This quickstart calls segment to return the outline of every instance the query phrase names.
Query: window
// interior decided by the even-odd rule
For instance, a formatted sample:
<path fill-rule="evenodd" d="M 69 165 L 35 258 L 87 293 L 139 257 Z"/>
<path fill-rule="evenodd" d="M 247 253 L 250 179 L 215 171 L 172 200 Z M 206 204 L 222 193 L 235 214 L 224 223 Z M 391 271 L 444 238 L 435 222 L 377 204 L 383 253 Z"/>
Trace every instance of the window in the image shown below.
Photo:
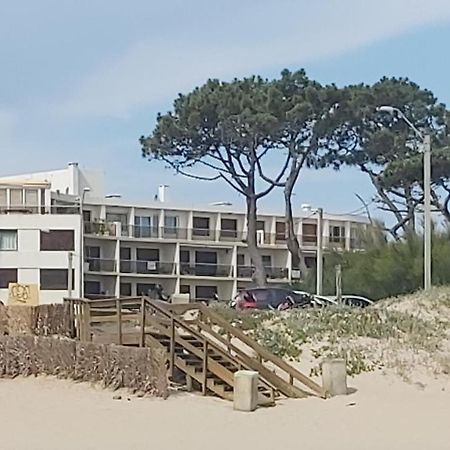
<path fill-rule="evenodd" d="M 132 290 L 131 283 L 120 283 L 120 295 L 123 296 L 129 296 L 133 295 L 131 293 Z"/>
<path fill-rule="evenodd" d="M 193 235 L 196 236 L 209 236 L 210 231 L 209 228 L 209 218 L 205 217 L 195 217 L 194 215 L 193 220 Z"/>
<path fill-rule="evenodd" d="M 85 256 L 88 258 L 96 258 L 96 259 L 100 258 L 100 247 L 96 246 L 86 246 L 85 249 Z"/>
<path fill-rule="evenodd" d="M 13 207 L 23 206 L 23 190 L 21 189 L 11 189 L 10 192 L 10 206 Z"/>
<path fill-rule="evenodd" d="M 318 225 L 314 224 L 303 223 L 302 226 L 302 233 L 303 243 L 316 243 L 317 241 L 317 226 Z"/>
<path fill-rule="evenodd" d="M 257 220 L 256 224 L 256 228 L 257 230 L 261 230 L 264 231 L 265 229 L 265 221 L 261 220 Z"/>
<path fill-rule="evenodd" d="M 175 216 L 166 215 L 164 218 L 164 224 L 165 230 L 167 233 L 171 233 L 175 234 L 178 226 L 178 218 L 179 217 Z"/>
<path fill-rule="evenodd" d="M 202 286 L 200 285 L 195 287 L 195 293 L 196 299 L 205 299 L 205 300 L 214 298 L 214 297 L 217 293 L 217 286 Z"/>
<path fill-rule="evenodd" d="M 271 255 L 262 255 L 262 259 L 263 265 L 265 268 L 271 268 L 272 266 L 272 260 Z"/>
<path fill-rule="evenodd" d="M 68 269 L 40 269 L 40 286 L 42 290 L 66 290 L 68 287 Z M 74 284 L 74 276 L 72 276 L 72 284 Z M 74 287 L 72 285 L 72 290 Z"/>
<path fill-rule="evenodd" d="M 17 269 L 9 269 L 3 268 L 5 269 L 0 269 L 0 288 L 4 289 L 9 287 L 9 283 L 17 283 Z"/>
<path fill-rule="evenodd" d="M 83 210 L 83 221 L 86 223 L 90 223 L 92 218 L 91 211 L 87 210 Z"/>
<path fill-rule="evenodd" d="M 137 260 L 140 261 L 159 261 L 159 249 L 150 249 L 138 248 L 137 251 Z"/>
<path fill-rule="evenodd" d="M 245 264 L 245 255 L 241 254 L 238 254 L 237 257 L 237 265 L 240 266 L 244 266 Z"/>
<path fill-rule="evenodd" d="M 16 251 L 18 246 L 17 243 L 17 231 L 15 230 L 0 230 L 0 251 Z"/>
<path fill-rule="evenodd" d="M 222 218 L 221 221 L 221 236 L 224 237 L 236 238 L 237 236 L 237 220 L 235 219 L 228 219 Z"/>
<path fill-rule="evenodd" d="M 345 227 L 343 226 L 330 226 L 330 230 L 329 235 L 331 244 L 332 243 L 341 243 L 345 242 Z"/>
<path fill-rule="evenodd" d="M 276 222 L 276 240 L 279 241 L 284 241 L 286 237 L 286 226 L 285 222 Z"/>
<path fill-rule="evenodd" d="M 74 251 L 74 230 L 51 230 L 49 231 L 40 231 L 40 251 Z"/>
<path fill-rule="evenodd" d="M 37 207 L 38 205 L 38 190 L 36 189 L 26 189 L 25 192 L 25 205 L 31 207 Z"/>
<path fill-rule="evenodd" d="M 6 208 L 7 204 L 7 191 L 4 187 L 3 189 L 0 189 L 0 208 Z"/>
<path fill-rule="evenodd" d="M 150 284 L 144 283 L 138 283 L 137 286 L 137 295 L 147 295 L 152 291 L 154 290 L 156 286 L 154 283 Z"/>
<path fill-rule="evenodd" d="M 181 250 L 180 253 L 180 262 L 183 263 L 190 263 L 190 252 L 187 250 Z"/>
<path fill-rule="evenodd" d="M 159 216 L 135 216 L 135 237 L 143 237 L 141 238 L 157 236 L 158 225 L 159 221 Z"/>
<path fill-rule="evenodd" d="M 86 295 L 97 295 L 101 293 L 101 283 L 98 281 L 85 281 L 84 284 L 84 291 Z"/>
<path fill-rule="evenodd" d="M 189 294 L 190 296 L 190 286 L 188 285 L 180 285 L 180 294 Z"/>

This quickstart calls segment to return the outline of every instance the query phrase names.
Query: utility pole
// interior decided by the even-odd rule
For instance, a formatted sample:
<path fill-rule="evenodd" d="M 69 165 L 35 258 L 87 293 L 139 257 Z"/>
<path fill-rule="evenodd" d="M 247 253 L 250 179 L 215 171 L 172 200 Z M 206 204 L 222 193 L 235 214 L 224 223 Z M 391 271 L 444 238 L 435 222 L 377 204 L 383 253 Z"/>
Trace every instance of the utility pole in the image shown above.
<path fill-rule="evenodd" d="M 318 208 L 317 211 L 318 216 L 317 231 L 317 238 L 316 271 L 316 295 L 322 295 L 323 281 L 323 208 Z"/>
<path fill-rule="evenodd" d="M 339 264 L 335 266 L 336 274 L 336 299 L 339 305 L 340 304 L 342 303 L 342 266 Z"/>
<path fill-rule="evenodd" d="M 431 257 L 431 230 L 432 226 L 431 219 L 431 147 L 431 138 L 429 134 L 423 135 L 423 150 L 424 172 L 424 251 L 424 290 L 428 292 L 431 288 L 431 268 L 432 264 Z"/>

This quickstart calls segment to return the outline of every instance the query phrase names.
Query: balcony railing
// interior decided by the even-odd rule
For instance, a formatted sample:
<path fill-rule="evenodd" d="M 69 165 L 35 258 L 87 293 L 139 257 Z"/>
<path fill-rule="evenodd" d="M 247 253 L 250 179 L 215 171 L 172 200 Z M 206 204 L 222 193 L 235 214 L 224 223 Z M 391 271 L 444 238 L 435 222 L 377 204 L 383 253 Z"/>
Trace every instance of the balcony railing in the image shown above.
<path fill-rule="evenodd" d="M 213 229 L 193 228 L 192 229 L 192 238 L 196 240 L 215 240 L 215 230 Z"/>
<path fill-rule="evenodd" d="M 198 263 L 180 263 L 180 274 L 183 275 L 205 276 L 220 277 L 231 277 L 231 265 Z"/>
<path fill-rule="evenodd" d="M 121 273 L 151 274 L 162 274 L 169 275 L 174 273 L 176 267 L 175 263 L 168 262 L 152 261 L 130 260 L 120 260 L 120 269 Z"/>
<path fill-rule="evenodd" d="M 85 260 L 85 270 L 92 272 L 116 272 L 116 260 L 112 259 L 92 258 L 88 257 Z"/>
<path fill-rule="evenodd" d="M 107 236 L 116 236 L 116 227 L 114 223 L 99 221 L 95 221 L 93 222 L 84 222 L 84 232 L 86 235 Z"/>
<path fill-rule="evenodd" d="M 265 267 L 266 274 L 268 279 L 288 279 L 289 276 L 287 268 L 279 267 Z M 255 269 L 254 266 L 237 266 L 237 278 L 252 278 Z"/>
<path fill-rule="evenodd" d="M 133 225 L 129 227 L 130 234 L 129 235 L 130 237 L 141 238 L 158 238 L 159 236 L 159 232 L 158 227 L 155 227 Z"/>

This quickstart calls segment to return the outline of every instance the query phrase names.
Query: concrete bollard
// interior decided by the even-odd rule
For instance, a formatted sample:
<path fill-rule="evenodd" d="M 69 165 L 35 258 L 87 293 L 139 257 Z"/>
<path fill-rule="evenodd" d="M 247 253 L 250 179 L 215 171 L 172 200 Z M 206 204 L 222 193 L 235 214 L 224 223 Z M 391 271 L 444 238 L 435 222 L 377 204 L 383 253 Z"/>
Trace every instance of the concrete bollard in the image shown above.
<path fill-rule="evenodd" d="M 257 372 L 245 370 L 235 372 L 234 377 L 234 410 L 248 412 L 254 411 L 257 407 L 258 403 L 258 380 L 259 376 Z"/>
<path fill-rule="evenodd" d="M 340 395 L 345 395 L 348 393 L 347 388 L 347 381 L 346 364 L 345 360 L 341 359 L 327 359 L 322 362 L 322 379 L 323 387 L 331 396 Z"/>

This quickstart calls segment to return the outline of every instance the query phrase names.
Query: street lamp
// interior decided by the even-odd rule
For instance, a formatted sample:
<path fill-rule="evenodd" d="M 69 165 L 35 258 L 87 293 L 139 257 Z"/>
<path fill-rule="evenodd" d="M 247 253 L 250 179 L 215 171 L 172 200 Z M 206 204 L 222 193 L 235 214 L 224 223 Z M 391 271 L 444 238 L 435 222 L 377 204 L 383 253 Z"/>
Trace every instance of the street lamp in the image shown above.
<path fill-rule="evenodd" d="M 422 147 L 424 168 L 423 176 L 424 176 L 424 258 L 424 290 L 428 292 L 431 288 L 431 267 L 432 263 L 431 258 L 431 183 L 431 136 L 428 134 L 423 134 L 405 115 L 400 109 L 390 106 L 379 106 L 376 111 L 388 113 L 393 115 L 397 115 L 411 128 L 422 143 Z"/>
<path fill-rule="evenodd" d="M 316 295 L 322 295 L 323 277 L 323 208 L 317 208 L 313 209 L 310 204 L 302 204 L 302 210 L 311 212 L 317 214 L 318 218 L 317 225 L 317 242 L 316 265 Z"/>
<path fill-rule="evenodd" d="M 79 257 L 79 271 L 80 273 L 79 278 L 80 282 L 79 289 L 79 297 L 82 298 L 84 297 L 84 226 L 83 209 L 85 196 L 87 192 L 91 192 L 89 187 L 84 187 L 79 200 L 80 224 L 80 240 L 79 244 L 80 248 Z"/>

